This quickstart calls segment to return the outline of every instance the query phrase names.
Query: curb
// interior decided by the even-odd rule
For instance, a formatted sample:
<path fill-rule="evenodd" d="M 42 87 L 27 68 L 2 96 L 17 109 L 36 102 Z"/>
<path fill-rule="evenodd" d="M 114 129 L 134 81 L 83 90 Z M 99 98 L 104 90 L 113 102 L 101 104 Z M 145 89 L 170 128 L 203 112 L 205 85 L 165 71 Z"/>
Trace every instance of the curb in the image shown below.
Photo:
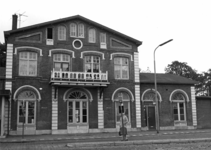
<path fill-rule="evenodd" d="M 82 136 L 80 137 L 65 137 L 46 138 L 40 137 L 40 139 L 36 139 L 32 137 L 33 138 L 27 139 L 28 138 L 24 139 L 25 138 L 21 139 L 20 138 L 18 139 L 6 139 L 8 138 L 1 140 L 0 138 L 0 143 L 23 143 L 36 142 L 53 141 L 70 140 L 77 140 L 84 139 L 84 137 Z M 172 132 L 168 132 L 158 133 L 161 135 L 167 135 L 178 134 L 182 134 L 199 133 L 204 133 L 208 131 L 174 131 Z M 158 134 L 152 133 L 143 133 L 141 134 L 129 134 L 129 137 L 133 137 L 138 136 L 142 137 L 143 136 L 154 136 Z M 116 135 L 107 135 L 105 136 L 89 136 L 90 139 L 99 138 L 105 139 L 111 137 L 120 137 Z M 129 141 L 125 143 L 131 142 Z"/>
<path fill-rule="evenodd" d="M 121 146 L 136 145 L 140 145 L 157 144 L 162 144 L 179 143 L 185 143 L 202 142 L 211 142 L 211 138 L 198 138 L 196 139 L 172 139 L 156 140 L 142 140 L 126 141 L 109 142 L 92 142 L 76 143 L 70 143 L 66 145 L 67 147 L 72 148 L 79 148 L 90 147 L 88 148 L 94 147 L 109 146 Z"/>

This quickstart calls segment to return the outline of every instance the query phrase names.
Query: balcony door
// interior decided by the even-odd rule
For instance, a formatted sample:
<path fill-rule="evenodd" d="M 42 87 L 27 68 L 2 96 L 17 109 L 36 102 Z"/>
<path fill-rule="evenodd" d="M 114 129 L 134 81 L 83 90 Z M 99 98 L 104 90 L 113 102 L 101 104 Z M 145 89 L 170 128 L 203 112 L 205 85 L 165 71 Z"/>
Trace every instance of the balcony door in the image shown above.
<path fill-rule="evenodd" d="M 61 71 L 59 70 L 66 71 L 70 71 L 70 56 L 66 54 L 54 54 L 53 56 L 54 66 L 54 70 L 57 71 Z"/>

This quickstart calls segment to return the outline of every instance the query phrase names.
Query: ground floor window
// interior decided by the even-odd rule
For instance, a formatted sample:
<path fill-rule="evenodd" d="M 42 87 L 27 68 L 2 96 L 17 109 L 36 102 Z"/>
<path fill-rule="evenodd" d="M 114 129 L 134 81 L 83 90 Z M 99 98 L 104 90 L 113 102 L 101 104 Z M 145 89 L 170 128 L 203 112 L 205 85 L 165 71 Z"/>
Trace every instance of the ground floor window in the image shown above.
<path fill-rule="evenodd" d="M 184 94 L 180 92 L 177 92 L 172 96 L 173 108 L 174 121 L 186 121 L 186 112 L 185 101 L 186 99 Z"/>
<path fill-rule="evenodd" d="M 35 114 L 36 110 L 36 94 L 35 96 L 34 92 L 30 91 L 25 91 L 21 93 L 20 93 L 18 97 L 18 123 L 21 124 L 19 123 L 31 124 L 35 124 L 36 112 Z"/>
<path fill-rule="evenodd" d="M 68 99 L 68 123 L 73 124 L 88 123 L 88 102 L 86 94 L 80 91 L 73 91 L 75 92 L 71 92 Z"/>
<path fill-rule="evenodd" d="M 124 113 L 127 117 L 129 122 L 131 121 L 130 112 L 130 99 L 129 95 L 125 92 L 119 92 L 115 95 L 114 99 L 115 97 L 115 107 L 116 123 L 118 124 L 120 123 L 120 119 L 121 115 L 120 107 L 121 103 L 119 101 L 119 96 L 122 97 L 122 100 L 124 108 Z"/>
<path fill-rule="evenodd" d="M 177 121 L 185 121 L 186 120 L 185 111 L 185 103 L 181 102 L 176 102 L 178 103 L 173 103 L 173 107 L 174 111 L 173 110 L 174 116 L 174 120 Z"/>

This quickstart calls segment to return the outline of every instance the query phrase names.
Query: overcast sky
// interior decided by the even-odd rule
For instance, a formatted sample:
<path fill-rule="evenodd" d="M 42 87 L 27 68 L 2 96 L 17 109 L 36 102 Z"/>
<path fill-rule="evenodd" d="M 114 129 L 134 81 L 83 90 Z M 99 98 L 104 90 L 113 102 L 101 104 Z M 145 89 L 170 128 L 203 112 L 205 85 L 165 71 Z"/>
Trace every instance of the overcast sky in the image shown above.
<path fill-rule="evenodd" d="M 143 45 L 139 47 L 140 68 L 143 70 L 147 70 L 148 66 L 152 73 L 154 72 L 153 57 L 153 51 L 158 45 L 170 39 L 173 39 L 173 41 L 157 49 L 156 54 L 156 67 L 157 73 L 163 73 L 166 66 L 176 60 L 183 62 L 187 62 L 189 66 L 201 73 L 203 71 L 207 71 L 211 66 L 210 60 L 211 48 L 211 0 L 62 0 L 58 1 L 48 0 L 38 0 L 34 1 L 26 0 L 5 0 L 1 2 L 0 16 L 0 42 L 4 43 L 4 36 L 3 31 L 11 30 L 12 22 L 11 18 L 13 14 L 20 14 L 24 13 L 27 17 L 21 17 L 21 27 L 22 27 L 76 15 L 80 15 L 122 33 L 141 41 L 143 41 Z"/>

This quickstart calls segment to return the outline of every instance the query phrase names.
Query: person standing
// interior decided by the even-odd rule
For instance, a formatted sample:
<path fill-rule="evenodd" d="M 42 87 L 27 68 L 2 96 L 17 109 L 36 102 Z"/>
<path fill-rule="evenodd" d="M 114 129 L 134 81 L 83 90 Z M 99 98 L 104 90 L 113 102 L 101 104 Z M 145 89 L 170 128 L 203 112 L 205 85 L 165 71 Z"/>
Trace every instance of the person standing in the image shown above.
<path fill-rule="evenodd" d="M 127 135 L 127 130 L 128 118 L 127 117 L 123 112 L 120 118 L 120 131 L 123 136 L 123 140 L 127 140 L 126 141 L 128 140 Z M 124 127 L 124 128 L 121 127 L 125 126 Z M 123 126 L 122 124 L 123 122 Z"/>

